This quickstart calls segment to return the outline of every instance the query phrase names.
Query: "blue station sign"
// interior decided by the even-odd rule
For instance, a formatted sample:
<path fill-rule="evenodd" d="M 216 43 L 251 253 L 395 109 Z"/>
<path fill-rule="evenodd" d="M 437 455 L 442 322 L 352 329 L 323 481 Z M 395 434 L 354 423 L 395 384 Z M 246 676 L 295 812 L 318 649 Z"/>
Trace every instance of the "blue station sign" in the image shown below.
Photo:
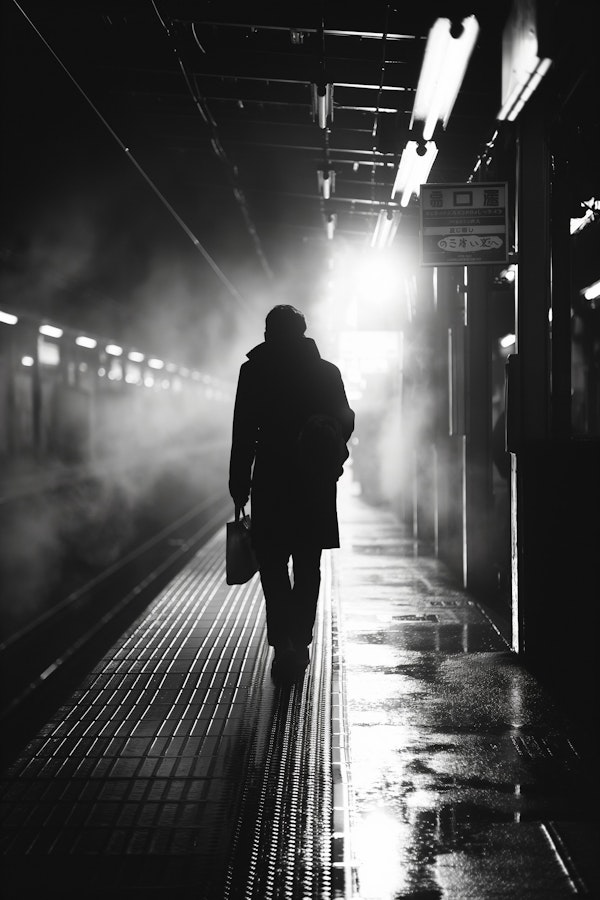
<path fill-rule="evenodd" d="M 426 184 L 421 186 L 420 218 L 421 264 L 431 266 L 487 264 L 506 264 L 508 260 L 508 228 L 507 183 L 457 184 Z"/>

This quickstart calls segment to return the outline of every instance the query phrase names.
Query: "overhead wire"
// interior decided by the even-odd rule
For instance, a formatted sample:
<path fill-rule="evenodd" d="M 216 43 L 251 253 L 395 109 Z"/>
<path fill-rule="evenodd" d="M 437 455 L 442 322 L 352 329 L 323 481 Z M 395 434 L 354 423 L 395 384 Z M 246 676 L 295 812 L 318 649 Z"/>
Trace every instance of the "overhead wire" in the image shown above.
<path fill-rule="evenodd" d="M 244 218 L 247 230 L 253 240 L 256 252 L 265 272 L 269 278 L 273 278 L 273 273 L 264 253 L 259 236 L 249 211 L 247 201 L 238 181 L 236 167 L 230 163 L 219 136 L 217 124 L 200 90 L 196 77 L 193 75 L 193 84 L 184 61 L 177 47 L 174 36 L 163 16 L 161 16 L 156 0 L 151 0 L 152 5 L 161 24 L 169 40 L 191 97 L 203 120 L 209 127 L 211 134 L 210 142 L 217 157 L 224 163 L 233 193 Z M 200 43 L 193 24 L 191 30 L 196 43 L 204 54 L 206 52 Z"/>
<path fill-rule="evenodd" d="M 15 6 L 23 16 L 71 82 L 85 100 L 135 168 L 203 257 L 213 271 L 231 294 L 244 308 L 248 308 L 248 302 L 225 274 L 191 229 L 175 209 L 134 156 L 129 148 L 119 136 L 41 32 L 17 0 L 12 0 Z"/>

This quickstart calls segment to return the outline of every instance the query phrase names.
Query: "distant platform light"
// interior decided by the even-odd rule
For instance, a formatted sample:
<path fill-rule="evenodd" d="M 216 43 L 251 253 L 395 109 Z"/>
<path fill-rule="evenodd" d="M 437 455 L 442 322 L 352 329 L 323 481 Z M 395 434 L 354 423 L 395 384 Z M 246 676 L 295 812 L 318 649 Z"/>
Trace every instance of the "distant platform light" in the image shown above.
<path fill-rule="evenodd" d="M 13 325 L 17 324 L 18 320 L 17 316 L 7 312 L 0 310 L 0 322 L 9 325 Z"/>
<path fill-rule="evenodd" d="M 154 386 L 155 382 L 154 377 L 150 375 L 146 375 L 143 382 L 145 387 L 146 387 L 150 388 Z"/>
<path fill-rule="evenodd" d="M 123 352 L 123 348 L 115 344 L 108 344 L 105 348 L 106 353 L 112 356 L 121 356 Z"/>
<path fill-rule="evenodd" d="M 97 345 L 96 339 L 92 338 L 82 335 L 75 337 L 75 342 L 78 346 L 90 349 L 94 349 Z"/>
<path fill-rule="evenodd" d="M 148 365 L 150 368 L 159 370 L 163 368 L 165 364 L 163 361 L 157 358 L 150 358 L 148 361 Z"/>
<path fill-rule="evenodd" d="M 63 334 L 63 329 L 49 324 L 44 324 L 39 327 L 39 333 L 45 336 L 59 339 Z"/>
<path fill-rule="evenodd" d="M 515 334 L 509 333 L 500 339 L 500 346 L 505 349 L 509 348 L 515 344 Z"/>
<path fill-rule="evenodd" d="M 34 359 L 32 356 L 26 355 L 27 356 L 23 356 L 21 360 L 21 364 L 26 367 L 32 367 L 34 364 Z"/>
<path fill-rule="evenodd" d="M 132 350 L 128 354 L 128 359 L 134 362 L 142 362 L 146 356 L 139 351 Z"/>

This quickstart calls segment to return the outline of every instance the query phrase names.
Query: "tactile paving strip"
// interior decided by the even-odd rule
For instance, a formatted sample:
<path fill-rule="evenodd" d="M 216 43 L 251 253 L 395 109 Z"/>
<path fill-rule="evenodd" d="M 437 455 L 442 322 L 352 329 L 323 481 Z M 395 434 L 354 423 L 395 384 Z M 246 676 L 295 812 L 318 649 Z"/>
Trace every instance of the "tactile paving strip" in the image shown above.
<path fill-rule="evenodd" d="M 221 532 L 209 542 L 117 644 L 109 658 L 103 660 L 2 777 L 3 869 L 22 886 L 33 879 L 47 885 L 55 869 L 53 857 L 69 860 L 59 876 L 64 889 L 82 877 L 77 864 L 85 858 L 86 882 L 94 869 L 89 856 L 105 859 L 93 875 L 107 885 L 151 882 L 152 887 L 181 878 L 187 867 L 164 866 L 164 859 L 186 854 L 194 857 L 186 878 L 200 888 L 199 897 L 219 896 L 218 879 L 227 862 L 231 833 L 258 709 L 254 697 L 267 654 L 262 597 L 258 577 L 242 587 L 228 588 L 223 578 L 224 536 Z M 32 872 L 31 857 L 43 863 Z"/>
<path fill-rule="evenodd" d="M 216 534 L 113 648 L 2 778 L 3 866 L 7 888 L 12 884 L 18 897 L 28 887 L 41 890 L 59 886 L 63 897 L 88 896 L 146 896 L 172 897 L 172 891 L 192 887 L 198 900 L 221 900 L 225 897 L 296 898 L 349 896 L 351 884 L 344 850 L 348 816 L 340 650 L 331 553 L 323 553 L 322 584 L 311 663 L 302 683 L 290 689 L 276 688 L 269 679 L 262 592 L 256 576 L 248 585 L 232 588 L 224 585 L 224 534 Z"/>

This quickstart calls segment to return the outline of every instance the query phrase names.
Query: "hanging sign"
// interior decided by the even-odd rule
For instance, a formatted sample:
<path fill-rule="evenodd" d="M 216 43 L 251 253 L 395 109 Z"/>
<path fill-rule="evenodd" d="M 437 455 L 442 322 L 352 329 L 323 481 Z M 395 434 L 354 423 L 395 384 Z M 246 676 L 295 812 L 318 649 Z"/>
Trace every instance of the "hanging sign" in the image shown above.
<path fill-rule="evenodd" d="M 506 264 L 508 260 L 508 230 L 507 183 L 427 184 L 421 186 L 420 218 L 421 264 L 431 266 L 487 264 Z"/>

